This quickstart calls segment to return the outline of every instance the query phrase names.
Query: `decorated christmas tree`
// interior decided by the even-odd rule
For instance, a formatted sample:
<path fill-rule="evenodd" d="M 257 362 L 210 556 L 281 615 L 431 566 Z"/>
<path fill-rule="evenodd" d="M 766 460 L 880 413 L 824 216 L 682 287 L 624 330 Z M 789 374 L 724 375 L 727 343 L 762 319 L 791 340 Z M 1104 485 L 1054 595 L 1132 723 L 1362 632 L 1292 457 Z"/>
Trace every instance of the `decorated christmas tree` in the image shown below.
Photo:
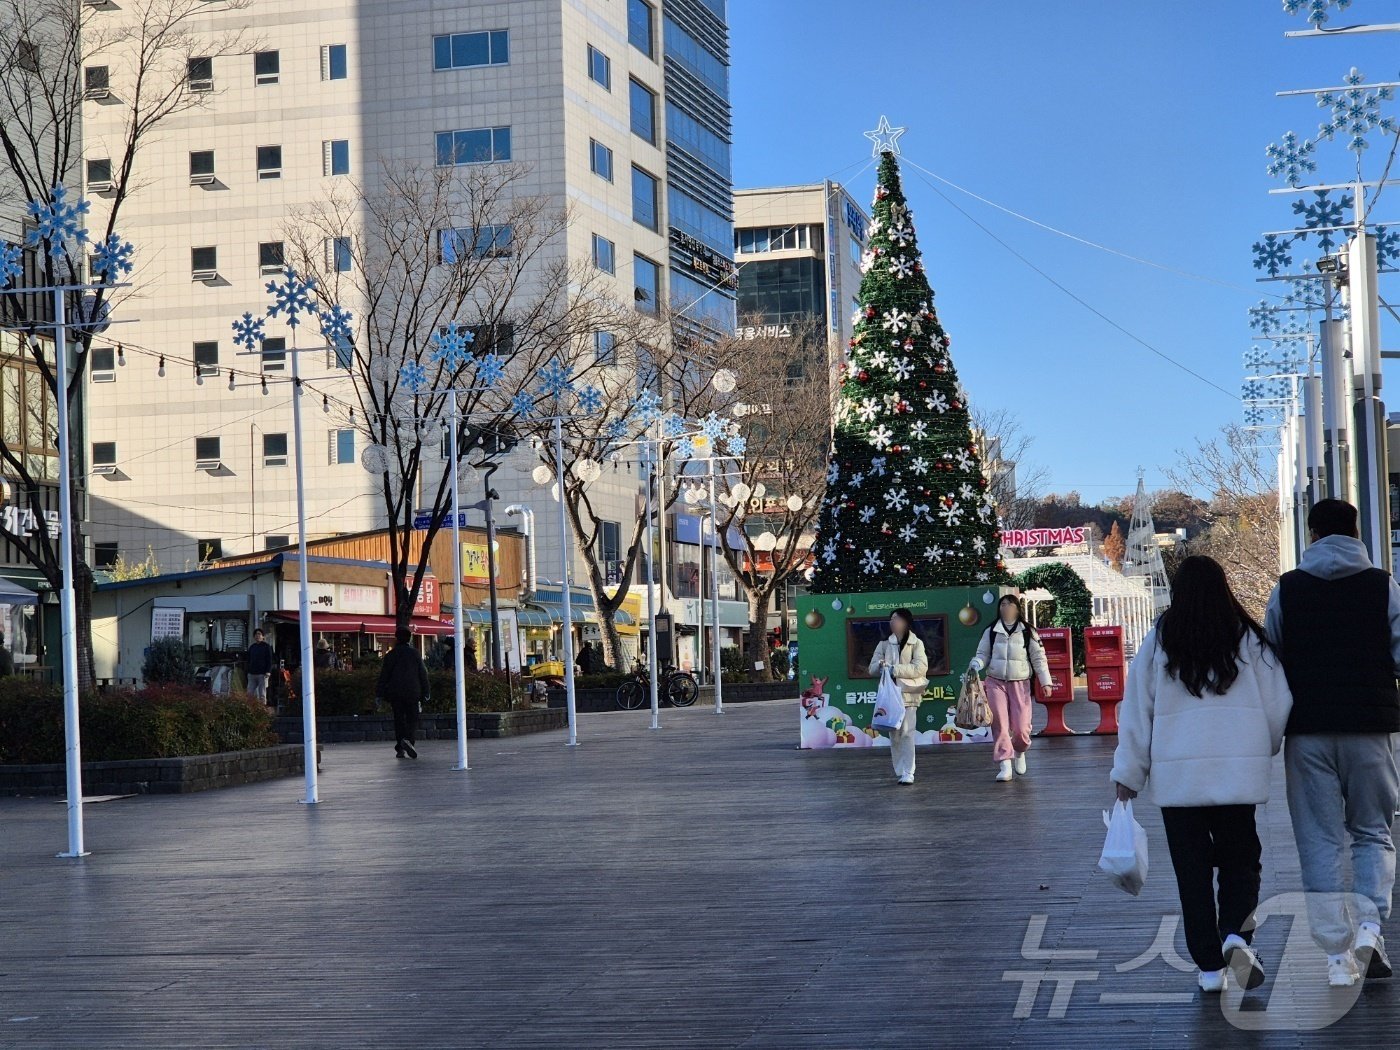
<path fill-rule="evenodd" d="M 968 402 L 949 353 L 950 341 L 938 320 L 893 150 L 883 149 L 858 312 L 847 363 L 843 368 L 825 502 L 818 525 L 817 557 L 810 588 L 815 593 L 853 593 L 881 590 L 911 590 L 1007 581 L 1008 576 L 999 556 L 998 519 L 971 430 Z"/>

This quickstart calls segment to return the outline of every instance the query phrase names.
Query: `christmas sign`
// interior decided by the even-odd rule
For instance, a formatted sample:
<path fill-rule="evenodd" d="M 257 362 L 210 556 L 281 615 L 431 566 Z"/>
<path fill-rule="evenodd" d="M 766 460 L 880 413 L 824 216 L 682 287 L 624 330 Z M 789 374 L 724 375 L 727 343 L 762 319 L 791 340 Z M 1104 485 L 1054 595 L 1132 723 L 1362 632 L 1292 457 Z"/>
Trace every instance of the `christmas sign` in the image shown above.
<path fill-rule="evenodd" d="M 1085 543 L 1086 529 L 1083 527 L 1059 528 L 1013 529 L 1004 531 L 1000 534 L 1002 547 L 1016 549 L 1050 547 Z"/>
<path fill-rule="evenodd" d="M 939 322 L 915 233 L 914 220 L 902 190 L 893 141 L 900 132 L 882 123 L 882 132 L 873 133 L 881 160 L 853 336 L 842 374 L 825 502 L 820 515 L 811 592 L 837 595 L 889 587 L 916 589 L 998 584 L 1010 578 L 999 558 L 997 513 L 970 425 L 968 398 L 952 363 L 949 338 Z"/>

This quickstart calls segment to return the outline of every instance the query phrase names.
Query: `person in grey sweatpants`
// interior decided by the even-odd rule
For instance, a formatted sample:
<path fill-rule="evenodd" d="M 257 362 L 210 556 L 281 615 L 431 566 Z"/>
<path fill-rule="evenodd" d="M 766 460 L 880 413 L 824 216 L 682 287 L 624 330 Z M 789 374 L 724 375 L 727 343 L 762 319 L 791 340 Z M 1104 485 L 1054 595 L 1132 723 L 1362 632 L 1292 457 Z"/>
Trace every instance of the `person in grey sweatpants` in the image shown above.
<path fill-rule="evenodd" d="M 1392 826 L 1400 794 L 1394 746 L 1400 729 L 1400 587 L 1387 572 L 1373 567 L 1357 532 L 1357 509 L 1342 500 L 1328 499 L 1317 502 L 1308 516 L 1311 542 L 1295 570 L 1282 575 L 1269 601 L 1264 627 L 1279 653 L 1295 700 L 1286 728 L 1285 763 L 1288 802 L 1298 851 L 1312 937 L 1328 954 L 1329 984 L 1345 987 L 1360 979 L 1392 976 L 1380 927 L 1390 916 L 1396 870 Z M 1350 894 L 1344 884 L 1343 865 L 1349 844 L 1353 881 Z"/>

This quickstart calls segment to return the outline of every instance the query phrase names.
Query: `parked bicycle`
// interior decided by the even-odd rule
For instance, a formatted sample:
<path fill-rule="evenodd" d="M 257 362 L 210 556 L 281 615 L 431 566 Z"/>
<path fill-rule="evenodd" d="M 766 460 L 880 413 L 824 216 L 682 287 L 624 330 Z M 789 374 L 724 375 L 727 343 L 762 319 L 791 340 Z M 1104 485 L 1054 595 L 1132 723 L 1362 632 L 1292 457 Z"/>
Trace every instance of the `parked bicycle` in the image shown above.
<path fill-rule="evenodd" d="M 694 676 L 688 672 L 669 667 L 661 671 L 659 696 L 674 707 L 689 707 L 698 698 L 699 686 Z M 643 665 L 638 665 L 627 680 L 617 689 L 616 698 L 618 706 L 625 710 L 637 710 L 650 702 L 650 679 L 648 670 Z"/>

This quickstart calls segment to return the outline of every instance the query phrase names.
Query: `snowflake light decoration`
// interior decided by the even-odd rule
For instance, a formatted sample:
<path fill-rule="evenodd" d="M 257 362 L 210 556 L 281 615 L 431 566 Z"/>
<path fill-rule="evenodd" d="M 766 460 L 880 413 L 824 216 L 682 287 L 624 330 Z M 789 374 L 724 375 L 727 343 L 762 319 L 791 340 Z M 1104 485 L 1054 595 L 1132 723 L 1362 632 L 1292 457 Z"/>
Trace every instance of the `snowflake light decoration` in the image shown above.
<path fill-rule="evenodd" d="M 471 331 L 453 321 L 433 335 L 431 357 L 447 371 L 455 372 L 465 364 L 469 356 L 469 347 L 475 337 Z"/>
<path fill-rule="evenodd" d="M 616 419 L 609 422 L 605 428 L 605 435 L 612 441 L 619 441 L 627 437 L 629 428 L 627 422 L 623 419 Z"/>
<path fill-rule="evenodd" d="M 1318 107 L 1332 109 L 1331 118 L 1319 125 L 1319 136 L 1332 140 L 1338 133 L 1350 135 L 1347 149 L 1359 154 L 1369 146 L 1366 137 L 1376 127 L 1390 134 L 1400 133 L 1400 128 L 1392 118 L 1380 114 L 1380 104 L 1394 97 L 1390 88 L 1382 87 L 1367 91 L 1362 85 L 1365 77 L 1353 66 L 1343 80 L 1345 88 L 1338 92 L 1320 92 L 1316 95 Z"/>
<path fill-rule="evenodd" d="M 833 540 L 829 540 L 823 545 L 821 554 L 822 560 L 828 564 L 835 561 L 836 555 L 836 545 Z"/>
<path fill-rule="evenodd" d="M 1243 409 L 1243 420 L 1246 428 L 1264 427 L 1265 419 L 1265 414 L 1263 409 L 1256 405 L 1246 404 Z"/>
<path fill-rule="evenodd" d="M 1335 6 L 1338 12 L 1344 10 L 1350 6 L 1351 0 L 1283 0 L 1283 9 L 1286 14 L 1295 15 L 1303 11 L 1307 11 L 1307 21 L 1317 28 L 1321 28 L 1328 20 L 1328 8 Z"/>
<path fill-rule="evenodd" d="M 745 454 L 747 446 L 747 441 L 742 435 L 729 435 L 726 440 L 727 450 L 731 455 L 741 457 Z"/>
<path fill-rule="evenodd" d="M 896 278 L 903 279 L 910 277 L 914 272 L 914 264 L 905 256 L 902 255 L 892 260 L 890 267 L 892 273 Z"/>
<path fill-rule="evenodd" d="M 1288 249 L 1292 241 L 1286 238 L 1281 240 L 1275 234 L 1267 234 L 1262 240 L 1251 245 L 1254 255 L 1253 268 L 1264 270 L 1270 277 L 1276 276 L 1293 261 Z"/>
<path fill-rule="evenodd" d="M 1289 131 L 1282 136 L 1282 144 L 1270 144 L 1265 151 L 1270 160 L 1266 170 L 1271 177 L 1283 177 L 1289 186 L 1298 187 L 1304 174 L 1316 171 L 1316 163 L 1311 159 L 1315 148 L 1313 142 L 1306 140 L 1299 140 L 1295 132 Z"/>
<path fill-rule="evenodd" d="M 694 458 L 696 453 L 696 447 L 693 439 L 687 436 L 677 443 L 673 451 L 673 457 L 682 460 L 688 460 Z"/>
<path fill-rule="evenodd" d="M 665 418 L 663 425 L 663 432 L 665 437 L 670 438 L 679 437 L 686 432 L 687 426 L 686 421 L 682 418 L 673 414 L 668 414 Z"/>
<path fill-rule="evenodd" d="M 872 550 L 864 550 L 861 564 L 863 571 L 867 574 L 874 574 L 880 571 L 884 565 L 884 561 L 880 556 L 878 551 Z"/>
<path fill-rule="evenodd" d="M 963 508 L 955 503 L 942 507 L 939 513 L 947 526 L 952 527 L 958 525 L 962 519 Z"/>
<path fill-rule="evenodd" d="M 850 478 L 850 485 L 854 488 L 860 488 L 865 480 L 865 474 L 862 472 L 855 472 Z"/>
<path fill-rule="evenodd" d="M 912 542 L 917 534 L 916 530 L 913 526 L 906 524 L 898 532 L 899 538 L 906 543 Z"/>
<path fill-rule="evenodd" d="M 728 428 L 727 422 L 719 417 L 715 412 L 711 412 L 701 421 L 700 430 L 710 441 L 716 441 L 724 435 Z"/>
<path fill-rule="evenodd" d="M 1292 209 L 1295 215 L 1301 216 L 1303 226 L 1317 236 L 1318 246 L 1324 253 L 1331 253 L 1337 245 L 1337 234 L 1345 222 L 1344 209 L 1352 207 L 1353 197 L 1344 193 L 1339 201 L 1330 200 L 1330 190 L 1315 190 L 1314 195 L 1315 199 L 1311 204 L 1304 198 L 1293 202 Z M 1299 240 L 1306 239 L 1311 233 L 1299 233 Z"/>
<path fill-rule="evenodd" d="M 84 225 L 84 217 L 90 210 L 90 203 L 84 199 L 70 200 L 67 187 L 61 184 L 54 186 L 47 200 L 36 200 L 28 202 L 28 211 L 35 224 L 26 232 L 26 244 L 31 247 L 46 245 L 48 254 L 55 259 L 65 255 L 70 242 L 79 245 L 88 243 L 88 235 Z"/>
<path fill-rule="evenodd" d="M 926 438 L 928 433 L 928 425 L 926 421 L 922 420 L 918 420 L 910 426 L 910 434 L 913 439 L 918 440 L 922 440 Z"/>
<path fill-rule="evenodd" d="M 301 277 L 294 269 L 287 267 L 284 272 L 284 277 L 280 284 L 277 280 L 268 281 L 265 286 L 267 292 L 273 296 L 273 302 L 268 309 L 268 316 L 275 317 L 281 314 L 286 314 L 286 324 L 293 329 L 299 325 L 301 314 L 316 314 L 319 310 L 309 296 L 317 287 L 314 279 Z"/>
<path fill-rule="evenodd" d="M 6 288 L 11 281 L 22 273 L 22 249 L 18 246 L 0 242 L 0 288 Z"/>
<path fill-rule="evenodd" d="M 975 536 L 972 542 L 973 547 L 975 552 L 979 555 L 983 554 L 986 549 L 986 540 L 981 536 Z"/>
<path fill-rule="evenodd" d="M 318 321 L 321 334 L 327 345 L 337 350 L 348 349 L 353 345 L 352 313 L 337 304 L 333 304 L 328 308 L 322 309 L 319 313 Z"/>
<path fill-rule="evenodd" d="M 1395 269 L 1400 262 L 1400 232 L 1390 227 L 1378 226 L 1373 231 L 1375 235 L 1378 267 L 1385 269 Z"/>
<path fill-rule="evenodd" d="M 535 399 L 532 394 L 523 391 L 516 394 L 511 400 L 511 411 L 518 416 L 530 416 L 535 410 Z"/>
<path fill-rule="evenodd" d="M 886 491 L 885 498 L 887 509 L 896 510 L 903 510 L 909 501 L 906 488 L 896 489 Z"/>
<path fill-rule="evenodd" d="M 925 400 L 925 406 L 930 410 L 943 414 L 947 412 L 949 407 L 949 403 L 945 395 L 938 391 L 934 391 Z"/>
<path fill-rule="evenodd" d="M 115 283 L 122 274 L 131 272 L 133 268 L 132 257 L 135 249 L 131 243 L 123 240 L 119 235 L 111 233 L 95 249 L 91 267 L 93 275 L 103 284 Z"/>
<path fill-rule="evenodd" d="M 869 432 L 868 443 L 877 449 L 883 450 L 889 448 L 893 441 L 893 432 L 884 424 L 880 424 Z"/>
<path fill-rule="evenodd" d="M 859 515 L 860 521 L 864 524 L 869 523 L 873 518 L 875 514 L 875 507 L 867 505 L 861 508 Z"/>
<path fill-rule="evenodd" d="M 546 397 L 557 399 L 574 391 L 574 385 L 572 379 L 572 368 L 557 358 L 554 358 L 540 370 L 541 390 Z"/>
<path fill-rule="evenodd" d="M 423 391 L 428 385 L 428 378 L 426 369 L 420 363 L 413 361 L 402 366 L 399 372 L 400 382 L 415 394 Z"/>
<path fill-rule="evenodd" d="M 855 413 L 863 424 L 873 422 L 880 411 L 879 401 L 871 397 L 866 397 L 854 406 Z"/>
<path fill-rule="evenodd" d="M 906 312 L 896 308 L 888 311 L 883 315 L 882 327 L 886 330 L 897 334 L 909 325 L 910 315 Z"/>
<path fill-rule="evenodd" d="M 930 467 L 926 457 L 920 456 L 914 459 L 910 464 L 910 468 L 916 475 L 921 476 L 925 475 Z"/>
<path fill-rule="evenodd" d="M 829 485 L 833 485 L 839 480 L 840 474 L 840 468 L 837 461 L 833 460 L 829 462 L 826 474 L 826 480 Z"/>
<path fill-rule="evenodd" d="M 892 227 L 889 231 L 889 237 L 892 243 L 899 247 L 907 247 L 913 239 L 913 229 L 902 223 Z"/>
<path fill-rule="evenodd" d="M 1243 363 L 1246 370 L 1259 376 L 1271 364 L 1269 354 L 1258 346 L 1254 346 L 1243 354 Z"/>
<path fill-rule="evenodd" d="M 503 358 L 491 352 L 478 361 L 476 368 L 476 381 L 488 389 L 492 387 L 505 375 L 505 362 Z"/>
<path fill-rule="evenodd" d="M 260 317 L 256 318 L 249 312 L 245 312 L 242 317 L 232 322 L 232 328 L 234 335 L 234 343 L 248 351 L 257 351 L 264 338 L 264 332 L 265 320 Z"/>
<path fill-rule="evenodd" d="M 963 471 L 968 471 L 972 469 L 974 465 L 974 460 L 971 454 L 965 449 L 959 449 L 956 455 L 956 461 L 959 469 Z"/>
<path fill-rule="evenodd" d="M 1266 338 L 1279 327 L 1279 321 L 1276 309 L 1267 299 L 1262 299 L 1254 306 L 1250 307 L 1248 312 L 1250 328 L 1261 336 Z"/>
<path fill-rule="evenodd" d="M 652 425 L 660 417 L 661 401 L 658 395 L 649 389 L 643 391 L 638 397 L 634 407 L 640 421 L 646 426 Z"/>
<path fill-rule="evenodd" d="M 891 372 L 895 381 L 903 381 L 909 378 L 913 372 L 913 367 L 908 357 L 902 357 L 893 361 L 891 367 Z"/>
<path fill-rule="evenodd" d="M 588 415 L 596 414 L 602 407 L 604 398 L 602 393 L 596 386 L 590 385 L 577 394 L 578 407 L 581 411 Z"/>

